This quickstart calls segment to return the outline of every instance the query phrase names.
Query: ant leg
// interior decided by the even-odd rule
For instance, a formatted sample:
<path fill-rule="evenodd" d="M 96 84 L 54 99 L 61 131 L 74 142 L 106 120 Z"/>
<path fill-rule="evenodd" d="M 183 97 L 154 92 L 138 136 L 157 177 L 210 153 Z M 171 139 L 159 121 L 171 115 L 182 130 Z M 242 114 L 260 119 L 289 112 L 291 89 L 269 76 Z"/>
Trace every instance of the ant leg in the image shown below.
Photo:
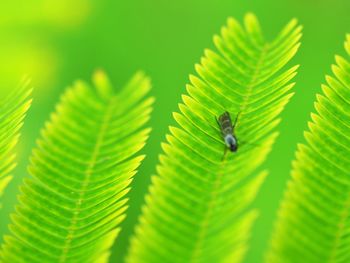
<path fill-rule="evenodd" d="M 239 141 L 239 143 L 240 147 L 244 147 L 244 149 L 246 145 L 251 147 L 259 147 L 262 145 L 252 142 L 254 143 L 252 143 L 245 141 Z"/>
<path fill-rule="evenodd" d="M 233 124 L 233 127 L 231 128 L 235 128 L 236 125 L 238 121 L 238 119 L 241 113 L 241 111 L 239 111 L 236 116 L 235 120 Z"/>
<path fill-rule="evenodd" d="M 220 123 L 217 117 L 218 116 L 214 116 L 214 117 L 216 121 L 220 128 Z"/>
<path fill-rule="evenodd" d="M 219 135 L 222 136 L 222 132 L 220 132 L 220 128 L 221 126 L 219 121 L 217 117 L 215 116 L 214 116 L 217 123 L 219 127 Z"/>
<path fill-rule="evenodd" d="M 226 159 L 227 151 L 227 147 L 225 146 L 224 154 L 221 160 L 222 161 L 224 161 Z"/>

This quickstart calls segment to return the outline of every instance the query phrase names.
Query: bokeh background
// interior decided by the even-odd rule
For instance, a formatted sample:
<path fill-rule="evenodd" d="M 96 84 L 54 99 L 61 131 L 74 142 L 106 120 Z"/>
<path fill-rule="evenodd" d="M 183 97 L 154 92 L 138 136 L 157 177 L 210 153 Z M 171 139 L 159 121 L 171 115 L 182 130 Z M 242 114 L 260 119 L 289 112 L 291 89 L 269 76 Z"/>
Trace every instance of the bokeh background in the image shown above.
<path fill-rule="evenodd" d="M 171 113 L 176 110 L 190 73 L 194 73 L 194 64 L 198 63 L 204 48 L 212 47 L 212 37 L 226 22 L 228 15 L 241 20 L 247 11 L 253 11 L 259 18 L 266 36 L 270 39 L 292 18 L 296 17 L 305 26 L 301 49 L 292 63 L 301 65 L 297 79 L 296 94 L 283 113 L 283 121 L 280 126 L 281 134 L 265 166 L 270 170 L 270 174 L 263 186 L 254 205 L 261 210 L 260 216 L 254 228 L 250 249 L 245 262 L 255 263 L 261 261 L 269 239 L 277 209 L 289 176 L 291 163 L 298 143 L 303 141 L 303 130 L 307 128 L 307 123 L 316 93 L 320 91 L 320 85 L 334 60 L 334 54 L 343 54 L 343 43 L 346 33 L 350 33 L 350 0 L 344 0 L 189 0 L 73 0 L 15 0 L 1 1 L 0 16 L 0 96 L 5 91 L 15 87 L 24 74 L 30 75 L 35 89 L 33 105 L 27 117 L 21 142 L 19 146 L 20 156 L 14 179 L 9 186 L 4 196 L 4 206 L 0 213 L 0 237 L 8 231 L 9 214 L 14 210 L 18 188 L 23 178 L 27 176 L 26 168 L 31 149 L 35 145 L 35 141 L 64 89 L 78 78 L 90 81 L 91 73 L 98 67 L 106 70 L 116 87 L 121 87 L 136 70 L 142 69 L 152 77 L 153 87 L 152 93 L 157 99 L 151 123 L 153 130 L 145 151 L 147 157 L 135 179 L 133 186 L 127 220 L 123 224 L 123 229 L 113 249 L 111 262 L 122 262 L 132 232 L 157 161 L 157 157 L 160 152 L 160 142 L 164 140 L 168 125 L 172 123 Z"/>

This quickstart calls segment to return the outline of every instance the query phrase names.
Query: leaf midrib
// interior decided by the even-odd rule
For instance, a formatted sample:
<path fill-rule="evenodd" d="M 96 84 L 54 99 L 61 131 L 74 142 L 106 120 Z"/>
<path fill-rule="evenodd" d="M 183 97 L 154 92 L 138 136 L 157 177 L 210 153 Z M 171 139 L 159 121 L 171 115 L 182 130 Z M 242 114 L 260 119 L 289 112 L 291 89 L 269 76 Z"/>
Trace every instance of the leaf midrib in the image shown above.
<path fill-rule="evenodd" d="M 262 48 L 260 57 L 256 65 L 256 68 L 250 81 L 247 87 L 247 94 L 245 97 L 244 95 L 244 99 L 240 108 L 240 112 L 242 112 L 247 108 L 249 100 L 252 94 L 252 91 L 255 85 L 254 84 L 257 79 L 258 76 L 262 66 L 264 60 L 267 54 L 268 49 L 269 45 L 266 43 L 263 48 Z"/>
<path fill-rule="evenodd" d="M 334 241 L 331 251 L 330 255 L 329 262 L 335 262 L 336 260 L 337 252 L 344 230 L 346 226 L 346 222 L 349 216 L 350 212 L 350 193 L 349 193 L 344 205 L 339 222 L 337 229 L 336 235 Z"/>
<path fill-rule="evenodd" d="M 110 100 L 107 109 L 103 117 L 101 126 L 98 133 L 96 141 L 89 163 L 85 172 L 84 179 L 82 183 L 82 188 L 80 192 L 79 197 L 76 203 L 74 215 L 73 215 L 70 226 L 68 228 L 68 233 L 65 239 L 65 243 L 64 244 L 62 253 L 58 261 L 62 263 L 66 260 L 68 252 L 69 252 L 71 243 L 73 239 L 76 226 L 82 203 L 85 197 L 85 193 L 90 181 L 90 179 L 97 161 L 98 155 L 99 155 L 103 140 L 107 131 L 109 122 L 112 117 L 114 102 L 116 98 L 115 97 Z"/>
<path fill-rule="evenodd" d="M 193 252 L 190 259 L 190 262 L 195 262 L 197 257 L 200 255 L 200 249 L 203 242 L 208 229 L 209 222 L 218 192 L 218 190 L 222 182 L 223 173 L 223 169 L 225 165 L 227 159 L 225 157 L 221 163 L 219 171 L 216 175 L 213 190 L 210 194 L 209 204 L 204 217 L 200 225 L 200 230 L 197 241 L 194 246 Z M 257 77 L 267 53 L 268 49 L 268 44 L 266 43 L 262 49 L 259 59 L 256 65 L 256 68 L 247 87 L 247 94 L 244 99 L 240 108 L 240 112 L 246 109 L 250 98 L 252 94 L 252 90 L 254 86 L 254 82 L 256 81 Z"/>

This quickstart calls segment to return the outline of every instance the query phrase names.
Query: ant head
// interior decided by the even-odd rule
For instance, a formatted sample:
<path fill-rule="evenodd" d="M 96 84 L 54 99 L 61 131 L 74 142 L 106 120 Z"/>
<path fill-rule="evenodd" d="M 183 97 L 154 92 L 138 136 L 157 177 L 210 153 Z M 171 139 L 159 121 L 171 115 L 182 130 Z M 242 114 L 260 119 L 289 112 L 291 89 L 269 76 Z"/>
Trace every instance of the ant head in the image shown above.
<path fill-rule="evenodd" d="M 230 144 L 229 148 L 231 152 L 236 152 L 238 149 L 238 144 L 237 143 L 234 143 Z"/>
<path fill-rule="evenodd" d="M 232 152 L 236 152 L 238 148 L 238 146 L 237 139 L 233 136 L 235 135 L 229 134 L 225 136 L 225 142 L 227 146 L 230 150 Z"/>

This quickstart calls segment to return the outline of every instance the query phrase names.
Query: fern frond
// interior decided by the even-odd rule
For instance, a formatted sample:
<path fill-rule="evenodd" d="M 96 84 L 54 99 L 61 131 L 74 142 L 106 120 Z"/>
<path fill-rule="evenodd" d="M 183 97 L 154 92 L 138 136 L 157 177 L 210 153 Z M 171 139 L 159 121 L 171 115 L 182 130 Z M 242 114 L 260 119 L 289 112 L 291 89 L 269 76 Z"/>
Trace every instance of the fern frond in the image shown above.
<path fill-rule="evenodd" d="M 97 72 L 94 78 L 95 89 L 80 81 L 66 91 L 51 118 L 44 129 L 32 155 L 29 170 L 32 178 L 25 181 L 21 188 L 20 203 L 16 208 L 16 213 L 12 215 L 10 228 L 12 235 L 6 236 L 0 255 L 1 262 L 102 262 L 106 262 L 109 256 L 109 248 L 119 232 L 118 226 L 125 216 L 127 205 L 126 195 L 129 190 L 129 186 L 143 156 L 134 156 L 144 145 L 150 130 L 143 128 L 150 117 L 152 98 L 144 99 L 150 88 L 150 80 L 141 73 L 136 74 L 128 84 L 118 93 L 114 92 L 106 76 L 101 72 Z"/>
<path fill-rule="evenodd" d="M 273 42 L 264 41 L 257 19 L 250 13 L 245 18 L 245 29 L 235 19 L 229 18 L 227 26 L 222 28 L 221 36 L 214 36 L 217 51 L 206 50 L 200 65 L 196 65 L 196 70 L 199 76 L 190 76 L 191 83 L 187 87 L 188 95 L 183 95 L 183 103 L 179 105 L 180 113 L 173 114 L 178 126 L 170 128 L 166 143 L 162 144 L 164 152 L 160 157 L 160 164 L 157 168 L 158 175 L 152 178 L 152 185 L 135 235 L 132 239 L 127 262 L 240 262 L 246 250 L 250 229 L 258 213 L 249 207 L 267 173 L 259 169 L 268 154 L 277 134 L 275 129 L 280 120 L 278 116 L 292 95 L 289 91 L 293 85 L 289 83 L 296 73 L 297 66 L 286 70 L 282 69 L 298 50 L 301 28 L 295 20 L 289 23 Z M 215 119 L 225 111 L 229 112 L 233 118 L 241 111 L 236 130 L 239 148 L 237 153 L 230 153 L 223 159 L 225 146 Z"/>
<path fill-rule="evenodd" d="M 19 87 L 3 98 L 0 99 L 0 199 L 2 195 L 5 188 L 12 178 L 11 174 L 16 165 L 15 159 L 17 158 L 14 149 L 17 144 L 20 135 L 20 131 L 27 111 L 31 104 L 31 96 L 32 90 L 27 79 L 22 82 Z M 0 208 L 2 204 L 1 199 L 0 201 Z"/>
<path fill-rule="evenodd" d="M 331 66 L 334 76 L 326 76 L 327 84 L 322 86 L 323 95 L 317 95 L 315 106 L 317 113 L 310 116 L 312 120 L 309 124 L 309 131 L 305 132 L 306 144 L 298 145 L 296 159 L 293 163 L 292 176 L 279 212 L 270 248 L 267 255 L 267 262 L 311 262 L 350 262 L 349 238 L 350 220 L 350 80 L 350 60 L 336 55 L 336 65 Z M 345 45 L 348 55 L 350 55 L 350 35 Z"/>

